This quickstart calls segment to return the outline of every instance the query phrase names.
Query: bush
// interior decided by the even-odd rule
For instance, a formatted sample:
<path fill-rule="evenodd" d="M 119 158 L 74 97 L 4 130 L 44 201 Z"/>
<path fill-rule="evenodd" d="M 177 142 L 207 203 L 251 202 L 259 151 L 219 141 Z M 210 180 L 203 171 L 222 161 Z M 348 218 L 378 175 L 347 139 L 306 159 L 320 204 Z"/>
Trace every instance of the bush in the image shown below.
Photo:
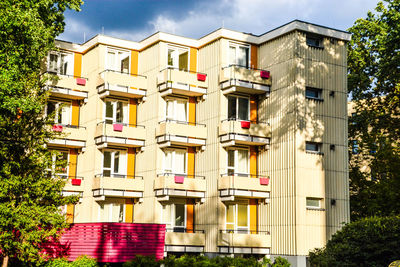
<path fill-rule="evenodd" d="M 328 241 L 326 247 L 322 249 L 316 249 L 310 253 L 310 261 L 312 266 L 346 266 L 350 267 L 363 266 L 388 266 L 392 261 L 400 259 L 400 217 L 396 216 L 390 217 L 377 217 L 365 218 L 345 225 L 342 229 L 332 236 L 332 239 Z"/>
<path fill-rule="evenodd" d="M 55 259 L 50 261 L 46 263 L 45 267 L 97 267 L 98 265 L 95 259 L 89 257 L 85 255 L 79 257 L 73 262 L 66 261 L 68 260 L 64 258 Z"/>

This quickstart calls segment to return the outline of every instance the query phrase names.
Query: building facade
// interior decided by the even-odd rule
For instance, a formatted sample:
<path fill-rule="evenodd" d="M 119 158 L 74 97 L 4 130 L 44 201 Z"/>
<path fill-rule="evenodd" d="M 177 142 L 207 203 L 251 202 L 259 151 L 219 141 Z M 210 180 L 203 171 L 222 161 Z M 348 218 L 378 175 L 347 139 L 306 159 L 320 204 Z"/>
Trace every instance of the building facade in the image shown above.
<path fill-rule="evenodd" d="M 346 44 L 350 37 L 348 33 L 300 21 L 294 21 L 259 36 L 220 29 L 197 40 L 159 32 L 139 42 L 134 42 L 98 35 L 81 45 L 57 40 L 58 50 L 48 55 L 47 71 L 60 77 L 48 84 L 52 94 L 46 112 L 57 112 L 53 129 L 64 133 L 62 137 L 49 142 L 49 148 L 62 152 L 53 160 L 66 159 L 70 164 L 58 173 L 68 178 L 63 194 L 80 194 L 81 198 L 78 204 L 65 207 L 69 222 L 95 222 L 162 223 L 167 225 L 165 253 L 194 253 L 234 255 L 285 256 L 296 266 L 305 266 L 309 250 L 322 246 L 349 218 L 349 206 L 347 154 L 347 71 Z"/>

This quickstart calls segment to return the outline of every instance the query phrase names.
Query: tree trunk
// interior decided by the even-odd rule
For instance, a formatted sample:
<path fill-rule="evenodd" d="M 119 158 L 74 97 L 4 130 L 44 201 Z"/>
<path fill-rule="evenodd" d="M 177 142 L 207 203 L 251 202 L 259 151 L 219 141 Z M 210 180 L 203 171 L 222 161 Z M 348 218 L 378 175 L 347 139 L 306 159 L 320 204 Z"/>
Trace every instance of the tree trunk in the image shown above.
<path fill-rule="evenodd" d="M 9 258 L 8 256 L 5 256 L 3 259 L 2 267 L 7 267 L 8 266 L 8 262 Z"/>

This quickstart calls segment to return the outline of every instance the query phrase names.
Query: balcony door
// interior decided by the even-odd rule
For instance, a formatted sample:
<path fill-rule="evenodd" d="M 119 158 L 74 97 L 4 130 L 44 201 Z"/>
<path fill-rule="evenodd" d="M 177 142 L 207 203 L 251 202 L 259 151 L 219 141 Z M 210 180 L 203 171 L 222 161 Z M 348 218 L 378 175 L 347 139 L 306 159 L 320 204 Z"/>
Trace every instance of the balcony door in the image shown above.
<path fill-rule="evenodd" d="M 110 49 L 109 48 L 107 52 L 106 65 L 106 69 L 123 73 L 130 73 L 130 52 L 126 51 L 121 51 Z"/>
<path fill-rule="evenodd" d="M 74 57 L 72 53 L 56 52 L 50 52 L 48 58 L 48 70 L 49 72 L 56 73 L 62 75 L 73 75 L 73 73 Z"/>
<path fill-rule="evenodd" d="M 46 106 L 46 113 L 48 116 L 52 114 L 54 114 L 54 123 L 57 124 L 61 124 L 66 126 L 71 124 L 71 111 L 72 110 L 70 102 L 65 102 L 49 100 Z"/>
<path fill-rule="evenodd" d="M 231 120 L 239 120 L 248 121 L 250 116 L 250 102 L 249 98 L 245 97 L 233 96 L 228 96 L 228 119 Z"/>
<path fill-rule="evenodd" d="M 169 204 L 163 205 L 162 210 L 163 223 L 167 224 L 166 225 L 167 230 L 171 230 L 174 232 L 185 232 L 186 227 L 187 215 L 187 211 L 186 204 L 182 203 L 173 203 Z"/>
<path fill-rule="evenodd" d="M 227 231 L 231 230 L 240 233 L 247 233 L 249 232 L 250 220 L 250 216 L 249 205 L 247 200 L 244 200 L 237 203 L 227 204 L 226 207 L 226 229 Z"/>
<path fill-rule="evenodd" d="M 238 65 L 242 67 L 248 68 L 249 66 L 249 46 L 234 43 L 230 43 L 229 46 L 229 64 L 232 65 Z"/>
<path fill-rule="evenodd" d="M 182 124 L 182 122 L 186 123 L 188 120 L 188 116 L 187 112 L 188 108 L 188 101 L 187 99 L 173 98 L 167 98 L 166 101 L 166 119 L 170 121 L 181 122 Z"/>
<path fill-rule="evenodd" d="M 168 51 L 167 66 L 187 71 L 188 69 L 188 55 L 189 53 L 187 48 L 183 48 L 171 46 L 168 46 Z"/>
<path fill-rule="evenodd" d="M 187 173 L 187 150 L 185 149 L 166 149 L 164 152 L 164 173 L 168 173 L 182 175 L 186 175 Z"/>
<path fill-rule="evenodd" d="M 237 149 L 228 149 L 227 153 L 228 153 L 227 171 L 228 175 L 233 176 L 246 176 L 246 178 L 249 174 L 249 160 L 250 156 L 249 154 L 249 150 L 247 149 L 235 148 Z"/>
<path fill-rule="evenodd" d="M 127 101 L 117 100 L 107 99 L 105 102 L 105 111 L 104 118 L 105 116 L 105 121 L 107 124 L 120 123 L 128 124 L 128 103 Z"/>

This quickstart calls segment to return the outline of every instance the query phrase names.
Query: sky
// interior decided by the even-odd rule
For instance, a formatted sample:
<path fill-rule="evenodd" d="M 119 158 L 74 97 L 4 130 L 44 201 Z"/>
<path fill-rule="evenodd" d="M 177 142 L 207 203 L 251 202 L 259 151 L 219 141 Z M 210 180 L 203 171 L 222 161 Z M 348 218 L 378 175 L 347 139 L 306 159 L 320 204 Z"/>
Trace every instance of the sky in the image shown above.
<path fill-rule="evenodd" d="M 368 11 L 373 11 L 379 0 L 196 0 L 85 0 L 80 12 L 66 11 L 65 16 L 65 32 L 56 38 L 81 44 L 97 34 L 103 34 L 118 38 L 134 41 L 140 41 L 156 32 L 160 31 L 197 39 L 221 27 L 232 30 L 259 35 L 296 19 L 313 23 L 341 30 L 346 30 L 353 25 L 358 18 L 365 18 Z"/>

